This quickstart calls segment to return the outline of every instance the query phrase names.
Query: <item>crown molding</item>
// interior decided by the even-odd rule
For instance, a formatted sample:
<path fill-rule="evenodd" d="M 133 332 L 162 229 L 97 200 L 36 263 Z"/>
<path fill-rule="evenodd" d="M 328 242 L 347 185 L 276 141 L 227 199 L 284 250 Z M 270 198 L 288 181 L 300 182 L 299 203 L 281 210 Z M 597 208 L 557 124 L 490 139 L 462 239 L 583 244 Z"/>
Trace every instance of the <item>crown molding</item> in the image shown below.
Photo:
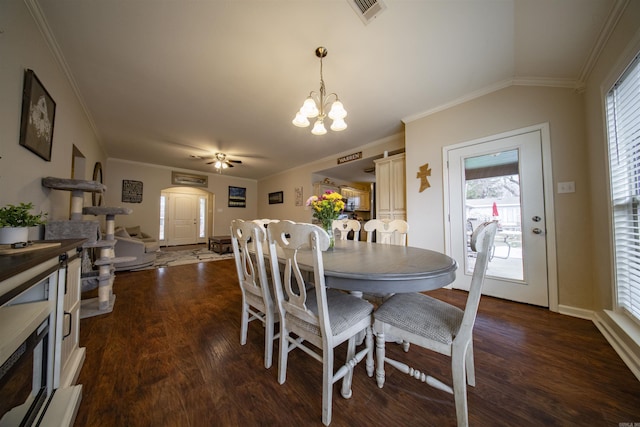
<path fill-rule="evenodd" d="M 96 126 L 92 116 L 83 98 L 80 90 L 77 84 L 69 66 L 58 44 L 39 4 L 37 0 L 24 0 L 25 5 L 31 14 L 46 43 L 58 65 L 67 79 L 87 119 L 96 139 L 103 150 L 106 154 L 106 150 L 101 140 Z"/>

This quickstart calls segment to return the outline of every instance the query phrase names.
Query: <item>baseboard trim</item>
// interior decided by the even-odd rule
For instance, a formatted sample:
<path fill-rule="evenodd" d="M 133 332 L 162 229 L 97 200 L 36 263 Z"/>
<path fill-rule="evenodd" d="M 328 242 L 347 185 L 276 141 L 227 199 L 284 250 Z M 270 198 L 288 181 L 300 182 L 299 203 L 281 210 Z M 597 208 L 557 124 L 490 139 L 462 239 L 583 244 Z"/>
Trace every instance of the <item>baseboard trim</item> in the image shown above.
<path fill-rule="evenodd" d="M 640 346 L 634 336 L 636 332 L 628 333 L 620 322 L 616 321 L 617 314 L 606 311 L 603 311 L 594 313 L 593 322 L 617 353 L 640 382 Z"/>
<path fill-rule="evenodd" d="M 569 306 L 563 305 L 558 305 L 558 312 L 561 314 L 567 315 L 588 320 L 593 320 L 594 312 L 590 310 Z"/>

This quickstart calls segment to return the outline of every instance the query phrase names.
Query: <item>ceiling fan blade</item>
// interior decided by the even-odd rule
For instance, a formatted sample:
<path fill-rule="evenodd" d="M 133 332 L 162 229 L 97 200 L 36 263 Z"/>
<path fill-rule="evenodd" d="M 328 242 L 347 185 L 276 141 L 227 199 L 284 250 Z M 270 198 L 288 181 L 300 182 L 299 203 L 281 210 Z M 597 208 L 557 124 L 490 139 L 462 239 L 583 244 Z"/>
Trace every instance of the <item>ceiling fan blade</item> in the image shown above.
<path fill-rule="evenodd" d="M 243 162 L 240 160 L 226 160 L 229 162 L 240 164 Z"/>
<path fill-rule="evenodd" d="M 228 162 L 226 162 L 227 166 L 231 168 L 232 167 L 234 167 L 234 165 Z"/>
<path fill-rule="evenodd" d="M 215 161 L 208 162 L 205 164 L 209 165 L 214 163 L 217 161 L 213 160 Z"/>

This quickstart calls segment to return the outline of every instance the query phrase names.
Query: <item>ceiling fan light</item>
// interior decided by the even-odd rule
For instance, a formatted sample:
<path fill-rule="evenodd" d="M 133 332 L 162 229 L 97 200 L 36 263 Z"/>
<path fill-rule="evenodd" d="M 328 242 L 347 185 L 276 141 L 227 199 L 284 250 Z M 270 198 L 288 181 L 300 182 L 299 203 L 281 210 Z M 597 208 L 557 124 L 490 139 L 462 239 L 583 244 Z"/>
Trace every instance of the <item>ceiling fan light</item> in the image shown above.
<path fill-rule="evenodd" d="M 347 116 L 347 112 L 344 108 L 342 103 L 338 100 L 336 100 L 332 105 L 331 109 L 329 113 L 329 117 L 334 120 L 339 119 L 343 119 Z"/>
<path fill-rule="evenodd" d="M 218 169 L 222 168 L 223 163 L 219 160 L 217 160 L 214 165 L 215 168 Z"/>
<path fill-rule="evenodd" d="M 298 112 L 295 117 L 292 121 L 292 124 L 298 127 L 306 127 L 310 125 L 310 123 L 307 117 L 303 113 L 299 112 Z"/>
<path fill-rule="evenodd" d="M 311 132 L 315 135 L 322 135 L 326 134 L 327 131 L 324 125 L 323 120 L 319 119 L 315 123 Z"/>
<path fill-rule="evenodd" d="M 310 95 L 304 102 L 303 105 L 300 110 L 300 113 L 309 118 L 312 118 L 318 116 L 319 112 L 316 103 Z"/>
<path fill-rule="evenodd" d="M 226 163 L 222 163 L 222 169 L 224 169 L 228 168 L 228 164 Z"/>
<path fill-rule="evenodd" d="M 334 120 L 330 128 L 334 131 L 341 131 L 346 129 L 347 128 L 347 124 L 346 123 L 342 118 L 339 118 Z"/>

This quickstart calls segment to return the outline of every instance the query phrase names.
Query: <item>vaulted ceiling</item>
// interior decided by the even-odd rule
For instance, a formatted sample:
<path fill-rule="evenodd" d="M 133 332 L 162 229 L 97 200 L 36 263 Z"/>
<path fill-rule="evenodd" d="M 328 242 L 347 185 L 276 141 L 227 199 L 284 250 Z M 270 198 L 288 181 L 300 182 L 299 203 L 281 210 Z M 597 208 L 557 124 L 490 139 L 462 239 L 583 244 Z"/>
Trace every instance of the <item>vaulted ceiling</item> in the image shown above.
<path fill-rule="evenodd" d="M 28 0 L 36 14 L 43 18 L 45 33 L 55 48 L 109 157 L 209 172 L 214 170 L 205 160 L 222 151 L 243 164 L 223 172 L 232 176 L 259 179 L 286 169 L 401 133 L 406 121 L 462 99 L 510 84 L 543 84 L 578 88 L 584 83 L 614 2 L 605 0 L 383 0 L 387 8 L 366 25 L 347 0 L 219 0 L 204 1 L 150 0 L 124 1 L 111 0 Z M 314 137 L 308 128 L 293 127 L 291 121 L 310 91 L 319 89 L 319 61 L 314 52 L 319 45 L 329 49 L 322 65 L 327 91 L 338 93 L 347 111 L 347 130 Z"/>

